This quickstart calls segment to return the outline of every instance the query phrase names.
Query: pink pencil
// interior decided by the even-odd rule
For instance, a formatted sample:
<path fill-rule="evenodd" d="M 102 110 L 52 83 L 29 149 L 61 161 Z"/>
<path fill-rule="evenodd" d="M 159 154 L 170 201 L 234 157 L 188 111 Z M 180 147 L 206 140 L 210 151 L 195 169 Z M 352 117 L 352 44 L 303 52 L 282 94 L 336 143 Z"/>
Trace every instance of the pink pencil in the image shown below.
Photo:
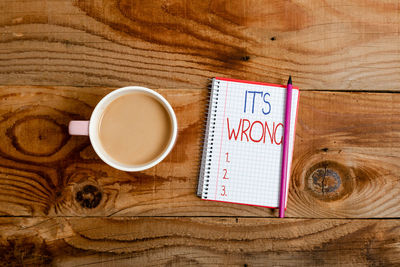
<path fill-rule="evenodd" d="M 282 168 L 281 181 L 280 194 L 279 215 L 280 219 L 284 217 L 286 204 L 287 179 L 290 179 L 287 177 L 288 161 L 289 144 L 290 122 L 291 112 L 292 94 L 292 80 L 290 75 L 287 85 L 287 93 L 286 102 L 284 132 L 283 145 Z"/>

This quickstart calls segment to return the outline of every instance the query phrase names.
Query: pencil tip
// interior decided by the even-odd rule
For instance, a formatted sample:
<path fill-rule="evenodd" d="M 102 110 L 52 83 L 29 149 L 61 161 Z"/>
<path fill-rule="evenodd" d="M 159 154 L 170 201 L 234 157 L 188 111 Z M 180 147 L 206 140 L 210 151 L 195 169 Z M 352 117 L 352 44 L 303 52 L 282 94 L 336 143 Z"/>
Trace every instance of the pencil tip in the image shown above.
<path fill-rule="evenodd" d="M 292 79 L 291 74 L 289 77 L 288 84 L 292 84 Z"/>

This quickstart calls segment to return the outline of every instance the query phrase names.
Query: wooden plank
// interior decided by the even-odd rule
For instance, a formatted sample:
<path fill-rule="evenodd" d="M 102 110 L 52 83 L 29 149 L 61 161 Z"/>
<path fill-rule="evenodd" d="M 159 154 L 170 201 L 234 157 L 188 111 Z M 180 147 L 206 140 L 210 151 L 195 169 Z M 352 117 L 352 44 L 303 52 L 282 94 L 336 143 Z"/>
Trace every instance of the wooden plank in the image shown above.
<path fill-rule="evenodd" d="M 265 2 L 257 1 L 126 1 L 74 1 L 70 0 L 50 1 L 38 0 L 24 1 L 19 0 L 0 2 L 0 84 L 95 86 L 107 86 L 142 85 L 154 88 L 204 88 L 208 77 L 221 76 L 278 83 L 284 83 L 290 73 L 296 84 L 303 89 L 374 90 L 396 90 L 400 88 L 399 18 L 400 6 L 398 0 L 381 1 L 377 0 L 307 1 L 286 1 L 274 0 Z"/>
<path fill-rule="evenodd" d="M 207 90 L 157 90 L 169 100 L 177 114 L 179 129 L 177 144 L 169 156 L 156 167 L 143 172 L 133 173 L 118 171 L 106 165 L 95 155 L 87 137 L 71 137 L 66 133 L 68 121 L 74 119 L 88 119 L 94 106 L 110 89 L 89 87 L 1 86 L 0 91 L 0 142 L 0 214 L 11 216 L 190 216 L 277 216 L 276 211 L 257 207 L 203 201 L 195 196 L 201 148 L 201 139 Z M 400 146 L 400 109 L 400 95 L 383 93 L 301 92 L 300 103 L 287 216 L 292 217 L 316 218 L 351 217 L 360 218 L 400 216 L 400 186 L 398 182 Z M 77 197 L 78 192 L 83 193 L 84 198 Z"/>
<path fill-rule="evenodd" d="M 160 266 L 207 266 L 224 265 L 247 266 L 330 266 L 335 265 L 358 266 L 384 266 L 400 264 L 399 250 L 400 234 L 400 220 L 354 220 L 338 219 L 334 220 L 318 219 L 309 220 L 295 219 L 223 218 L 109 218 L 40 218 L 0 218 L 0 261 L 22 265 L 32 265 L 77 266 L 86 265 L 123 266 Z"/>
<path fill-rule="evenodd" d="M 293 159 L 292 177 L 288 204 L 289 208 L 288 213 L 293 216 L 318 217 L 396 217 L 400 215 L 398 206 L 400 189 L 398 181 L 400 146 L 399 140 L 400 124 L 397 120 L 400 115 L 398 107 L 400 103 L 400 98 L 398 94 L 346 93 L 320 92 L 307 93 L 301 93 L 300 108 L 296 133 L 295 153 Z"/>

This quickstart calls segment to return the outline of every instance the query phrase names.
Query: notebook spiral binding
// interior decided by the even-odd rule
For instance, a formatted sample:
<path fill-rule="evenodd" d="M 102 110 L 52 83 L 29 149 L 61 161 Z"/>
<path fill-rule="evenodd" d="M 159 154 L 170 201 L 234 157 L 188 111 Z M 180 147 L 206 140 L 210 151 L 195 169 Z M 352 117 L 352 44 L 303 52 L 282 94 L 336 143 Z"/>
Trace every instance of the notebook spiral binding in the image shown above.
<path fill-rule="evenodd" d="M 213 79 L 211 85 L 211 90 L 208 107 L 208 113 L 204 135 L 204 140 L 202 158 L 199 176 L 199 181 L 197 193 L 198 196 L 204 199 L 208 199 L 208 193 L 210 177 L 210 173 L 212 158 L 214 139 L 214 133 L 216 125 L 216 115 L 219 95 L 220 81 Z"/>

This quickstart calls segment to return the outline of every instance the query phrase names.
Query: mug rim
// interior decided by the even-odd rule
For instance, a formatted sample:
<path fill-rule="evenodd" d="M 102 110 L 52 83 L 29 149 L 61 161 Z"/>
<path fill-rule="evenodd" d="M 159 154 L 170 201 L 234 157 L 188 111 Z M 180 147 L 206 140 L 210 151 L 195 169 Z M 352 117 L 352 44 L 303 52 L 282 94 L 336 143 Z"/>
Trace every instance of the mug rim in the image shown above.
<path fill-rule="evenodd" d="M 178 125 L 175 113 L 168 101 L 160 94 L 155 91 L 145 87 L 137 86 L 127 86 L 125 87 L 119 88 L 105 95 L 96 105 L 91 115 L 89 122 L 89 137 L 92 146 L 98 156 L 107 164 L 119 170 L 133 172 L 145 170 L 153 167 L 162 161 L 170 152 L 174 146 L 176 141 Z M 167 110 L 171 120 L 172 128 L 172 135 L 167 147 L 158 157 L 146 164 L 135 166 L 127 166 L 124 164 L 118 164 L 118 161 L 114 160 L 115 161 L 110 160 L 111 156 L 107 154 L 101 144 L 100 139 L 98 136 L 98 124 L 101 118 L 102 113 L 107 106 L 113 101 L 109 99 L 126 91 L 146 92 L 156 98 L 164 107 Z"/>

